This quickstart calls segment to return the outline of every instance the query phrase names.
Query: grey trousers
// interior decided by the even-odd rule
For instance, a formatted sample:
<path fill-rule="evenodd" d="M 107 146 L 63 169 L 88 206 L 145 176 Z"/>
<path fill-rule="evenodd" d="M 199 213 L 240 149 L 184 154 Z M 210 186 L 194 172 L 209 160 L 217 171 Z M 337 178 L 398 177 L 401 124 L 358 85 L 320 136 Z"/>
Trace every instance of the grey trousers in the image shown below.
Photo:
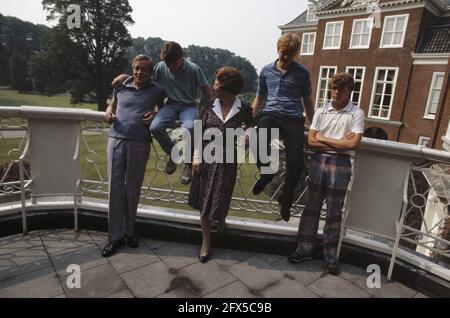
<path fill-rule="evenodd" d="M 107 157 L 109 184 L 109 202 L 108 225 L 108 240 L 112 241 L 120 239 L 126 235 L 130 236 L 134 236 L 134 225 L 141 192 L 141 188 L 144 178 L 146 165 L 149 157 L 150 143 L 146 143 L 133 140 L 119 139 L 109 137 L 108 144 Z"/>

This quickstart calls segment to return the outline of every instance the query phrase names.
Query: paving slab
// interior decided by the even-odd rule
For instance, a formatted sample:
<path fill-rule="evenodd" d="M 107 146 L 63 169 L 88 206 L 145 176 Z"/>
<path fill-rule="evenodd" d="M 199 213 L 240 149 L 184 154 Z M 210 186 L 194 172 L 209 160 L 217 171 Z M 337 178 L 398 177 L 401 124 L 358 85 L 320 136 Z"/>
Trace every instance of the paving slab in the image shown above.
<path fill-rule="evenodd" d="M 382 298 L 410 298 L 414 297 L 417 292 L 414 290 L 406 286 L 394 281 L 389 282 L 385 277 L 381 277 L 380 288 L 369 288 L 367 285 L 367 277 L 360 277 L 355 280 L 355 284 L 369 293 L 377 297 Z"/>
<path fill-rule="evenodd" d="M 224 270 L 215 263 L 210 261 L 206 263 L 197 263 L 184 268 L 178 271 L 177 274 L 190 280 L 193 286 L 196 286 L 197 292 L 200 296 L 205 295 L 211 292 L 227 285 L 236 280 L 228 271 Z"/>
<path fill-rule="evenodd" d="M 146 245 L 141 243 L 137 248 L 131 248 L 127 246 L 121 247 L 115 255 L 108 257 L 108 260 L 112 265 L 118 273 L 123 273 L 147 265 L 160 261 L 160 258 L 153 253 Z"/>
<path fill-rule="evenodd" d="M 265 298 L 318 298 L 319 296 L 310 290 L 303 286 L 297 283 L 294 279 L 284 278 L 273 285 L 268 287 L 260 292 L 261 296 Z"/>
<path fill-rule="evenodd" d="M 329 275 L 327 274 L 314 282 L 308 286 L 308 290 L 309 289 L 321 297 L 332 298 L 369 298 L 373 296 L 364 290 L 344 279 L 337 276 Z"/>
<path fill-rule="evenodd" d="M 40 247 L 32 247 L 34 248 L 29 248 L 17 250 L 11 250 L 11 252 L 0 255 L 0 281 L 27 273 L 35 271 L 43 268 L 51 266 L 51 264 L 49 260 L 46 252 L 44 248 Z"/>
<path fill-rule="evenodd" d="M 133 270 L 123 274 L 121 276 L 127 286 L 136 297 L 145 298 L 152 298 L 170 292 L 179 287 L 176 283 L 176 274 L 170 272 L 169 267 L 163 262 L 161 261 L 156 263 Z"/>
<path fill-rule="evenodd" d="M 239 262 L 244 261 L 254 256 L 253 253 L 245 251 L 225 249 L 218 248 L 214 248 L 211 252 L 211 260 L 218 264 L 220 266 L 225 268 L 233 265 Z"/>
<path fill-rule="evenodd" d="M 55 268 L 58 274 L 62 277 L 70 275 L 72 273 L 67 271 L 69 265 L 76 265 L 80 266 L 81 272 L 83 275 L 83 272 L 92 268 L 108 264 L 107 260 L 101 256 L 100 251 L 97 246 L 93 244 L 87 245 L 72 249 L 66 249 L 49 255 Z"/>
<path fill-rule="evenodd" d="M 232 283 L 217 290 L 204 296 L 204 298 L 259 298 L 259 296 L 254 293 L 252 293 L 251 289 L 241 282 L 242 281 L 237 280 Z"/>
<path fill-rule="evenodd" d="M 63 294 L 64 292 L 59 281 L 57 276 L 52 267 L 47 267 L 33 272 L 11 278 L 0 282 L 0 298 L 51 298 Z"/>
<path fill-rule="evenodd" d="M 172 243 L 162 247 L 153 252 L 164 261 L 170 268 L 177 269 L 190 265 L 199 261 L 198 257 L 200 250 L 200 247 L 188 244 L 176 243 Z"/>
<path fill-rule="evenodd" d="M 71 279 L 71 276 L 64 277 L 60 277 L 61 284 L 63 285 L 66 296 L 72 298 L 96 298 L 105 297 L 127 288 L 119 275 L 116 272 L 110 264 L 105 265 L 100 266 L 81 272 L 81 288 L 68 288 L 67 281 Z"/>
<path fill-rule="evenodd" d="M 263 289 L 274 282 L 282 279 L 285 275 L 274 267 L 259 258 L 255 256 L 247 260 L 236 264 L 230 267 L 229 272 L 242 282 L 253 290 L 259 291 Z"/>
<path fill-rule="evenodd" d="M 288 276 L 294 279 L 298 283 L 303 286 L 307 286 L 313 282 L 321 277 L 324 273 L 323 266 L 321 262 L 316 260 L 308 261 L 298 264 L 293 264 L 288 261 L 287 258 L 284 258 L 279 261 L 272 264 L 275 268 L 281 271 Z"/>

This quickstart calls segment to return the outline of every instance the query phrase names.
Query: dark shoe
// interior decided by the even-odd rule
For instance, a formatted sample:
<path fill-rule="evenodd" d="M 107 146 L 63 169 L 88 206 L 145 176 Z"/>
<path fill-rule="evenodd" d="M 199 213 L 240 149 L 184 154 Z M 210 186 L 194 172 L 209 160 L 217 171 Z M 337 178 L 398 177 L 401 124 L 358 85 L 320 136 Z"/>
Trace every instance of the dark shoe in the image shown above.
<path fill-rule="evenodd" d="M 299 252 L 295 251 L 290 255 L 288 257 L 288 261 L 292 263 L 299 263 L 310 260 L 314 259 L 311 256 L 298 253 Z"/>
<path fill-rule="evenodd" d="M 132 248 L 137 248 L 139 245 L 139 240 L 134 236 L 131 236 L 127 237 L 127 245 Z"/>
<path fill-rule="evenodd" d="M 171 158 L 169 158 L 169 160 L 166 165 L 165 171 L 168 175 L 172 175 L 175 171 L 177 167 L 175 163 L 173 162 Z"/>
<path fill-rule="evenodd" d="M 339 266 L 336 262 L 336 264 L 327 264 L 327 272 L 332 275 L 336 275 L 335 276 L 339 274 Z"/>
<path fill-rule="evenodd" d="M 260 178 L 256 183 L 253 188 L 253 194 L 256 195 L 260 194 L 265 188 L 272 180 L 274 176 L 275 175 L 270 175 L 262 174 Z"/>
<path fill-rule="evenodd" d="M 201 256 L 203 255 L 199 255 L 199 259 L 201 263 L 205 263 L 209 260 L 210 256 L 208 253 L 207 255 Z"/>
<path fill-rule="evenodd" d="M 191 165 L 187 164 L 184 164 L 183 172 L 182 173 L 181 180 L 180 182 L 185 185 L 189 184 L 191 182 L 192 176 L 192 172 Z"/>
<path fill-rule="evenodd" d="M 108 257 L 116 253 L 117 250 L 122 246 L 123 246 L 124 240 L 122 239 L 118 240 L 109 242 L 104 248 L 102 252 L 102 257 Z"/>
<path fill-rule="evenodd" d="M 283 206 L 285 205 L 281 206 L 280 213 L 281 216 L 284 221 L 288 222 L 290 218 L 290 206 Z"/>

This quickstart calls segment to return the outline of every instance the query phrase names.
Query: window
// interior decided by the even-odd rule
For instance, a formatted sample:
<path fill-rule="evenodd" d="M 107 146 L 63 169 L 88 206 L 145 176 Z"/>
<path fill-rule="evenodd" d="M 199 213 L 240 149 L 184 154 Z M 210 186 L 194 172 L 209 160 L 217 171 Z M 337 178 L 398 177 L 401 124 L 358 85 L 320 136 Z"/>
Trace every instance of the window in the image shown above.
<path fill-rule="evenodd" d="M 350 48 L 353 49 L 365 48 L 369 48 L 372 30 L 373 22 L 373 17 L 368 19 L 358 19 L 353 21 L 352 35 L 351 37 Z"/>
<path fill-rule="evenodd" d="M 315 8 L 313 7 L 309 7 L 307 13 L 307 21 L 317 21 L 317 16 L 315 14 Z"/>
<path fill-rule="evenodd" d="M 323 49 L 340 49 L 342 35 L 344 22 L 342 21 L 338 21 L 340 22 L 327 22 L 326 26 Z"/>
<path fill-rule="evenodd" d="M 425 111 L 424 118 L 433 119 L 435 118 L 436 113 L 441 92 L 445 73 L 443 72 L 434 72 L 430 86 L 426 109 Z"/>
<path fill-rule="evenodd" d="M 360 107 L 360 103 L 363 85 L 365 72 L 365 67 L 347 67 L 346 70 L 347 73 L 351 74 L 354 79 L 355 85 L 354 91 L 352 93 L 351 99 L 353 103 L 359 107 Z"/>
<path fill-rule="evenodd" d="M 429 147 L 430 138 L 425 136 L 421 136 L 419 137 L 418 146 L 426 147 Z"/>
<path fill-rule="evenodd" d="M 377 66 L 375 73 L 374 83 L 369 114 L 371 115 L 369 117 L 389 120 L 393 101 L 394 95 L 398 72 L 398 68 L 378 68 Z"/>
<path fill-rule="evenodd" d="M 384 21 L 382 37 L 380 48 L 399 48 L 403 47 L 403 44 L 406 32 L 409 14 L 405 15 L 389 16 L 385 17 Z"/>
<path fill-rule="evenodd" d="M 301 55 L 313 55 L 314 51 L 315 41 L 316 33 L 303 33 L 302 38 Z"/>
<path fill-rule="evenodd" d="M 322 107 L 326 105 L 328 105 L 327 104 L 331 98 L 331 91 L 329 88 L 328 82 L 331 77 L 337 72 L 337 67 L 333 66 L 322 66 L 320 69 L 320 75 L 318 85 L 317 97 L 316 108 Z"/>

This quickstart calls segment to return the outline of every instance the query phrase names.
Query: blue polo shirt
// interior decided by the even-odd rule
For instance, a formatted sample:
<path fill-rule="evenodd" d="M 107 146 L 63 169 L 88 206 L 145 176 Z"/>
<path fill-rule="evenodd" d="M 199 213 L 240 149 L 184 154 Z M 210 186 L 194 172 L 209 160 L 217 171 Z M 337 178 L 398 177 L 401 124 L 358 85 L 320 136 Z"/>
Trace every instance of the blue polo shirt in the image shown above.
<path fill-rule="evenodd" d="M 306 98 L 311 96 L 311 79 L 309 71 L 300 63 L 293 61 L 286 73 L 283 74 L 276 66 L 277 61 L 265 66 L 262 70 L 260 74 L 257 96 L 262 98 L 266 98 L 266 104 L 262 113 L 273 113 L 290 117 L 303 118 L 304 107 L 301 98 Z"/>
<path fill-rule="evenodd" d="M 201 68 L 196 64 L 185 59 L 182 68 L 173 74 L 166 65 L 164 61 L 162 61 L 155 65 L 153 74 L 153 78 L 155 82 L 164 88 L 168 98 L 167 104 L 177 104 L 194 105 L 201 94 L 200 87 L 208 85 L 208 82 Z"/>
<path fill-rule="evenodd" d="M 158 85 L 152 81 L 142 87 L 138 90 L 133 84 L 134 78 L 132 77 L 122 83 L 114 92 L 114 96 L 117 100 L 116 113 L 116 118 L 109 131 L 109 136 L 115 138 L 135 140 L 150 143 L 151 141 L 151 134 L 148 126 L 142 122 L 144 114 L 153 110 L 155 104 L 162 105 L 165 94 L 164 90 Z"/>

